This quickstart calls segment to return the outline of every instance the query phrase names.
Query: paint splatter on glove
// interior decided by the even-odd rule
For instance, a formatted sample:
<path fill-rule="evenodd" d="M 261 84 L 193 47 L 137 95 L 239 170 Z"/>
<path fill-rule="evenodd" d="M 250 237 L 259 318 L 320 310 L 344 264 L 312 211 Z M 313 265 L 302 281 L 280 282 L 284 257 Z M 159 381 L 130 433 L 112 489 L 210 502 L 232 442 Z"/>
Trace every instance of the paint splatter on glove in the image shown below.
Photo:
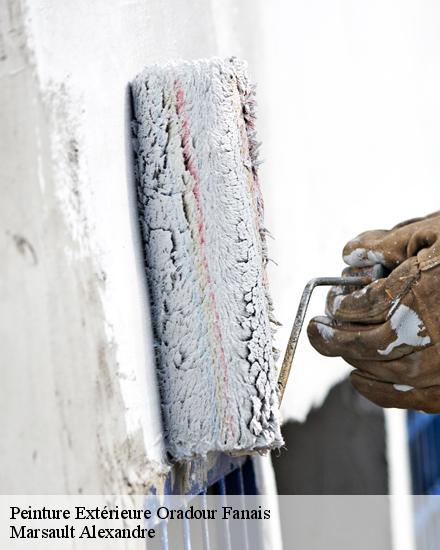
<path fill-rule="evenodd" d="M 375 264 L 380 264 L 390 274 L 373 282 L 360 290 L 335 288 L 330 290 L 327 298 L 326 317 L 317 317 L 311 320 L 308 331 L 310 341 L 317 351 L 326 356 L 340 356 L 356 369 L 351 374 L 351 381 L 354 387 L 366 397 L 380 406 L 416 409 L 431 413 L 440 413 L 440 212 L 429 216 L 407 221 L 389 230 L 369 231 L 360 235 L 346 245 L 343 252 L 344 260 L 350 267 L 344 271 L 344 275 L 356 274 Z"/>

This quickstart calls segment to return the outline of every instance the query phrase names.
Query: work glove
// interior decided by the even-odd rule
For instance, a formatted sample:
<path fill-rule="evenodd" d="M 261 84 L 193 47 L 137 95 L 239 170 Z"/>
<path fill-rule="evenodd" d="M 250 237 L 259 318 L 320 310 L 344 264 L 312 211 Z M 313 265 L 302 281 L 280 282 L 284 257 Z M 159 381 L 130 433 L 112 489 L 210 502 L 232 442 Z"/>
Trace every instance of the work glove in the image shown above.
<path fill-rule="evenodd" d="M 351 287 L 331 289 L 327 297 L 326 317 L 316 317 L 309 322 L 308 331 L 310 342 L 317 351 L 326 356 L 340 356 L 356 369 L 350 375 L 351 384 L 363 395 L 380 406 L 415 409 L 431 413 L 440 413 L 440 211 L 429 216 L 404 222 L 389 230 L 368 231 L 349 242 L 344 248 L 343 257 L 348 266 L 343 275 L 364 275 L 372 269 L 381 270 L 380 278 L 360 289 Z"/>

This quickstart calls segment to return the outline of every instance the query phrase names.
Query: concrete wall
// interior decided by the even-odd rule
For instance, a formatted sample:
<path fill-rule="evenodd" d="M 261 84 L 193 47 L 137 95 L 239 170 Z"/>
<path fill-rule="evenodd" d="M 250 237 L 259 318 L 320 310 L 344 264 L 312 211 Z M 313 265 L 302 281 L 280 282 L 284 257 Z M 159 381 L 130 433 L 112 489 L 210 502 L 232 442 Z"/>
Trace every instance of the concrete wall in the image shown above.
<path fill-rule="evenodd" d="M 252 0 L 240 2 L 213 0 L 174 1 L 148 0 L 80 0 L 73 2 L 54 0 L 0 0 L 0 124 L 1 128 L 0 173 L 3 194 L 0 204 L 0 255 L 2 262 L 0 289 L 1 380 L 0 493 L 142 492 L 152 483 L 159 485 L 168 467 L 164 456 L 154 371 L 149 315 L 136 217 L 129 134 L 128 81 L 148 63 L 177 57 L 192 58 L 235 53 L 255 65 L 258 59 L 258 8 Z"/>

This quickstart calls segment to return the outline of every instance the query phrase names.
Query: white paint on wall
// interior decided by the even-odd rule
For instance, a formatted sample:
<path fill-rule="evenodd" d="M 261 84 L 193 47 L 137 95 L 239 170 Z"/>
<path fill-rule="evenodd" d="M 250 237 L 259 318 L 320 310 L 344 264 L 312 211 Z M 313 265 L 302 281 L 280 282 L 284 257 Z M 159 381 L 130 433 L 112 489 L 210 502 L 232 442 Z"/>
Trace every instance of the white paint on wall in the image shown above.
<path fill-rule="evenodd" d="M 70 106 L 75 121 L 80 114 L 87 172 L 83 180 L 89 214 L 86 220 L 93 220 L 95 247 L 107 279 L 103 299 L 112 338 L 116 341 L 122 391 L 127 408 L 126 417 L 129 431 L 134 432 L 140 423 L 149 442 L 161 442 L 161 430 L 156 401 L 151 390 L 156 382 L 152 364 L 152 341 L 140 242 L 138 237 L 136 202 L 131 170 L 130 118 L 128 84 L 146 64 L 177 57 L 186 58 L 239 54 L 251 59 L 256 54 L 248 47 L 257 41 L 250 24 L 238 25 L 241 11 L 245 9 L 251 13 L 251 19 L 257 18 L 258 10 L 249 8 L 249 2 L 244 2 L 241 8 L 222 5 L 217 2 L 151 2 L 143 1 L 129 2 L 100 0 L 92 4 L 85 0 L 72 3 L 52 0 L 29 2 L 29 18 L 33 33 L 38 74 L 43 90 L 51 89 L 56 84 L 63 84 L 78 100 Z M 159 460 L 163 451 L 161 445 L 148 445 L 153 460 Z M 77 220 L 72 225 L 75 232 L 82 226 L 83 220 Z M 67 187 L 60 182 L 60 194 Z M 65 205 L 64 211 L 69 214 L 69 206 Z"/>
<path fill-rule="evenodd" d="M 344 266 L 341 256 L 344 244 L 365 230 L 390 227 L 400 221 L 438 209 L 438 182 L 440 178 L 440 136 L 437 130 L 440 124 L 440 32 L 440 5 L 432 0 L 422 3 L 411 0 L 373 0 L 368 2 L 312 0 L 274 0 L 263 4 L 263 57 L 260 61 L 258 79 L 260 130 L 263 139 L 262 156 L 265 160 L 261 170 L 265 193 L 267 225 L 276 239 L 270 243 L 270 252 L 277 264 L 269 266 L 277 317 L 283 325 L 277 333 L 277 348 L 284 351 L 303 287 L 309 279 L 322 275 L 338 275 Z M 300 339 L 282 409 L 285 418 L 304 419 L 311 406 L 321 403 L 330 387 L 348 373 L 349 369 L 341 359 L 321 357 L 312 349 L 304 332 Z M 310 316 L 324 313 L 325 290 L 316 290 L 310 306 Z"/>
<path fill-rule="evenodd" d="M 258 10 L 251 0 L 240 3 L 198 0 L 164 2 L 156 0 L 106 0 L 69 2 L 56 0 L 15 1 L 2 3 L 1 32 L 7 55 L 1 62 L 2 104 L 7 117 L 4 129 L 12 137 L 2 154 L 1 173 L 9 191 L 2 212 L 1 252 L 11 266 L 1 286 L 4 311 L 0 328 L 8 343 L 1 351 L 2 362 L 13 365 L 2 387 L 8 398 L 1 401 L 1 412 L 7 417 L 17 417 L 14 429 L 27 434 L 30 419 L 38 424 L 31 434 L 12 445 L 13 428 L 2 430 L 2 486 L 5 491 L 45 492 L 142 490 L 166 471 L 154 366 L 152 339 L 132 174 L 128 83 L 148 64 L 176 58 L 195 58 L 235 54 L 256 64 L 259 54 Z M 39 267 L 32 268 L 32 249 L 38 253 Z M 18 387 L 26 406 L 20 407 L 15 397 Z M 27 342 L 17 348 L 17 333 Z M 29 244 L 17 234 L 17 228 L 29 238 Z M 26 475 L 12 476 L 18 466 Z M 23 258 L 31 264 L 23 268 Z"/>

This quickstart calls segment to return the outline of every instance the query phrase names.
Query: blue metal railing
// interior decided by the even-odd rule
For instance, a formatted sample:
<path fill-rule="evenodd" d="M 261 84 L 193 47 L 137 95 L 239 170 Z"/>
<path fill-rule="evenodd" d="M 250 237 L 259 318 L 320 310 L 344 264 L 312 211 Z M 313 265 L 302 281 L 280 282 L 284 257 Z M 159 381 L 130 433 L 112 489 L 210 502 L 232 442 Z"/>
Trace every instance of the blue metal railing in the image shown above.
<path fill-rule="evenodd" d="M 219 495 L 221 506 L 226 506 L 228 495 L 242 495 L 244 504 L 244 495 L 258 495 L 253 464 L 250 457 L 233 458 L 226 455 L 219 454 L 216 458 L 214 464 L 209 470 L 204 480 L 197 476 L 191 486 L 186 488 L 186 494 L 200 496 L 206 508 L 207 495 Z M 210 529 L 209 520 L 205 519 L 201 521 L 201 533 L 197 533 L 202 542 L 203 550 L 228 550 L 239 547 L 243 550 L 250 550 L 249 539 L 246 521 L 239 522 L 232 531 L 228 520 L 220 522 L 221 532 L 217 532 L 214 539 Z M 192 550 L 194 533 L 192 532 L 191 521 L 183 519 L 181 523 L 182 527 L 181 531 L 171 530 L 167 521 L 161 521 L 159 525 L 159 532 L 160 550 L 168 550 L 175 549 Z M 181 490 L 182 486 L 179 473 L 175 471 L 169 477 L 165 486 L 167 494 L 172 495 L 182 494 Z M 200 469 L 200 463 L 186 464 L 190 471 Z M 220 535 L 220 543 L 217 541 Z"/>
<path fill-rule="evenodd" d="M 414 520 L 417 550 L 438 550 L 440 537 L 440 499 L 431 495 L 440 495 L 440 414 L 427 414 L 409 410 L 407 417 L 409 446 L 413 494 L 422 496 L 414 497 Z"/>
<path fill-rule="evenodd" d="M 436 414 L 432 415 L 409 410 L 408 417 L 409 444 L 411 464 L 413 494 L 426 495 L 440 495 L 440 415 Z"/>

